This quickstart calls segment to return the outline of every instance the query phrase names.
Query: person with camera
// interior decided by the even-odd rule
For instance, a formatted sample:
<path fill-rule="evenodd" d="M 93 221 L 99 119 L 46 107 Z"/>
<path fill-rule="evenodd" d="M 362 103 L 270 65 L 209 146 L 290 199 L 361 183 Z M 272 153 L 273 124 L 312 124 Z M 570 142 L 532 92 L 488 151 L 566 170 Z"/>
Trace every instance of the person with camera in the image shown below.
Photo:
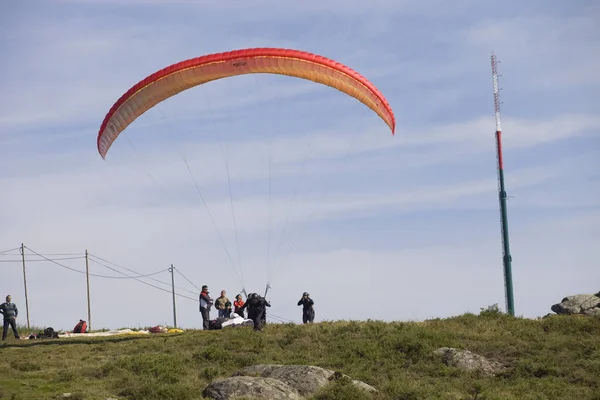
<path fill-rule="evenodd" d="M 314 301 L 310 297 L 309 293 L 304 292 L 302 298 L 298 301 L 298 306 L 303 306 L 303 312 L 302 319 L 304 324 L 309 323 L 313 323 L 315 317 L 315 313 L 313 305 L 314 305 Z"/>

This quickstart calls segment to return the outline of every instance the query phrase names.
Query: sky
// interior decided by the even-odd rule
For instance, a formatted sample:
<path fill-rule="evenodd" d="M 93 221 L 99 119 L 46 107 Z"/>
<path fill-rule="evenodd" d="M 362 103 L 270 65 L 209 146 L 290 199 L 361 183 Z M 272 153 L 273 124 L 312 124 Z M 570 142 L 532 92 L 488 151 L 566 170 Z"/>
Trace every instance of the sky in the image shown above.
<path fill-rule="evenodd" d="M 92 329 L 173 325 L 170 264 L 175 267 L 177 325 L 186 328 L 201 328 L 197 288 L 206 284 L 215 299 L 224 288 L 231 299 L 243 290 L 263 294 L 269 282 L 269 322 L 301 322 L 300 296 L 307 290 L 315 302 L 316 320 L 350 320 L 417 321 L 473 313 L 496 303 L 505 310 L 490 54 L 499 58 L 504 159 L 516 315 L 528 318 L 542 317 L 565 296 L 600 291 L 598 244 L 600 240 L 600 102 L 596 101 L 600 85 L 600 8 L 596 1 L 578 2 L 449 0 L 334 0 L 297 2 L 209 0 L 27 0 L 0 5 L 0 260 L 0 295 L 11 294 L 20 311 L 19 322 L 26 325 L 24 281 L 19 246 L 24 243 L 30 324 L 70 330 L 80 319 L 88 320 L 85 250 L 88 254 Z M 96 148 L 97 133 L 108 110 L 123 93 L 150 74 L 176 62 L 208 54 L 252 47 L 292 48 L 322 55 L 353 68 L 372 82 L 389 101 L 398 123 L 395 136 L 374 112 L 350 96 L 322 85 L 292 77 L 255 74 L 219 80 L 184 91 L 147 111 L 120 135 L 103 161 Z"/>

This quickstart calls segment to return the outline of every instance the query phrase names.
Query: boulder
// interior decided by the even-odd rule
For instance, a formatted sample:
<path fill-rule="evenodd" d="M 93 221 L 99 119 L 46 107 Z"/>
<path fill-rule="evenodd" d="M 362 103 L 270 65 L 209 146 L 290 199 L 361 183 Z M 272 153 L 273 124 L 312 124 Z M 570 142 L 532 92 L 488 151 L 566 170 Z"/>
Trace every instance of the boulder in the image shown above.
<path fill-rule="evenodd" d="M 343 374 L 315 366 L 303 365 L 287 365 L 264 364 L 246 367 L 234 373 L 232 377 L 216 381 L 207 386 L 203 393 L 204 396 L 214 400 L 232 400 L 239 397 L 254 399 L 303 399 L 314 395 L 330 382 L 342 378 L 349 379 L 356 388 L 371 392 L 378 392 L 375 388 L 361 381 L 355 380 Z"/>
<path fill-rule="evenodd" d="M 272 378 L 280 380 L 297 390 L 301 395 L 306 396 L 313 395 L 324 386 L 333 380 L 343 376 L 349 379 L 356 387 L 367 391 L 376 392 L 375 388 L 361 381 L 355 380 L 345 375 L 336 373 L 336 372 L 319 367 L 306 365 L 285 365 L 265 364 L 246 367 L 236 372 L 233 376 L 256 376 L 266 378 Z"/>
<path fill-rule="evenodd" d="M 551 310 L 558 314 L 571 315 L 575 314 L 592 315 L 599 315 L 600 311 L 600 297 L 590 294 L 579 294 L 577 295 L 569 296 L 562 299 L 561 303 L 559 303 L 552 305 Z"/>
<path fill-rule="evenodd" d="M 302 400 L 302 396 L 293 388 L 281 381 L 276 379 L 245 376 L 235 376 L 226 379 L 215 381 L 208 385 L 203 392 L 203 396 L 207 397 L 214 400 L 232 400 L 238 398 L 264 399 L 275 400 Z"/>
<path fill-rule="evenodd" d="M 478 371 L 486 375 L 495 375 L 503 370 L 504 368 L 501 364 L 495 361 L 491 361 L 482 356 L 467 350 L 460 350 L 453 348 L 443 347 L 434 351 L 434 353 L 442 356 L 442 360 L 446 365 L 469 371 Z"/>

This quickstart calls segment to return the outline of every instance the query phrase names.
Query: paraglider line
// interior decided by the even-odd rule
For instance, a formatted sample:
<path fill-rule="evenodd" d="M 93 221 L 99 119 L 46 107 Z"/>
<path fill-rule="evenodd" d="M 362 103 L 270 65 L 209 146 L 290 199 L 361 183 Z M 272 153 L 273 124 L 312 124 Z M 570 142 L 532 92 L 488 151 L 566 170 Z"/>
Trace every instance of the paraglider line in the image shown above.
<path fill-rule="evenodd" d="M 136 158 L 137 158 L 143 162 L 141 164 L 145 164 L 143 161 L 145 161 L 137 150 L 129 136 L 126 132 L 123 132 L 125 138 L 135 154 Z M 154 184 L 157 184 L 156 180 L 146 167 L 144 168 L 146 175 L 151 179 Z"/>
<path fill-rule="evenodd" d="M 289 224 L 289 220 L 294 206 L 296 202 L 298 192 L 304 178 L 307 161 L 309 157 L 310 151 L 312 147 L 312 144 L 315 138 L 314 132 L 311 139 L 307 148 L 305 156 L 303 160 L 299 181 L 300 181 L 295 188 L 291 203 L 283 225 L 282 234 L 281 232 L 279 244 L 276 249 L 275 254 L 277 254 L 284 242 L 285 235 Z M 269 273 L 268 277 L 269 281 L 274 269 L 274 265 L 269 265 Z"/>
<path fill-rule="evenodd" d="M 314 209 L 303 221 L 298 229 L 296 233 L 297 233 L 291 245 L 283 258 L 278 266 L 279 270 L 274 270 L 273 275 L 269 281 L 269 284 L 274 280 L 278 273 L 283 267 L 287 261 L 294 248 L 301 233 L 305 227 L 310 218 L 316 214 L 316 212 Z M 353 148 L 353 143 L 355 146 L 358 140 L 352 140 L 347 148 L 346 152 L 342 161 L 342 165 L 345 165 L 348 159 Z M 320 204 L 322 199 L 325 194 L 325 190 L 319 199 L 315 204 Z M 359 134 L 357 131 L 356 135 L 358 138 Z"/>
<path fill-rule="evenodd" d="M 197 191 L 206 209 L 213 226 L 215 229 L 220 241 L 223 246 L 226 253 L 229 261 L 232 267 L 238 275 L 238 279 L 240 272 L 236 268 L 233 262 L 231 255 L 226 246 L 222 236 L 216 224 L 202 193 L 198 184 L 185 157 L 182 154 L 181 156 L 193 181 Z M 241 280 L 243 284 L 243 279 L 241 279 Z"/>
<path fill-rule="evenodd" d="M 222 144 L 220 132 L 218 128 L 214 117 L 212 108 L 209 96 L 206 96 L 207 103 L 209 108 L 209 112 L 211 116 L 212 124 L 215 130 L 220 149 L 222 154 L 225 166 L 227 178 L 229 196 L 230 198 L 230 206 L 232 214 L 234 233 L 235 240 L 238 259 L 238 265 L 240 272 L 242 284 L 243 286 L 243 273 L 239 243 L 238 234 L 237 224 L 232 195 L 230 174 L 229 170 L 228 159 Z"/>
<path fill-rule="evenodd" d="M 280 131 L 279 126 L 276 119 L 276 128 L 271 130 L 270 138 L 268 148 L 269 157 L 268 158 L 268 191 L 267 214 L 268 221 L 267 232 L 267 277 L 269 273 L 268 269 L 271 263 L 272 224 L 272 210 L 271 206 L 272 198 L 272 177 L 273 155 L 273 149 L 276 138 L 275 133 Z M 265 112 L 264 108 L 260 106 L 258 98 L 262 97 L 263 93 L 262 87 L 259 83 L 257 74 L 253 74 L 253 76 L 258 95 L 254 97 L 254 103 L 258 111 L 263 114 L 263 121 L 270 121 L 274 119 Z M 279 105 L 279 102 L 275 103 Z M 279 113 L 275 113 L 277 116 Z"/>
<path fill-rule="evenodd" d="M 184 155 L 180 151 L 179 154 L 181 158 L 182 158 L 185 164 L 194 184 L 199 195 L 203 203 L 209 217 L 223 247 L 225 251 L 230 265 L 243 285 L 243 273 L 237 270 L 235 265 L 220 232 L 217 227 L 213 217 L 206 202 L 198 184 L 188 163 Z M 157 108 L 161 115 L 163 123 L 164 123 L 171 136 L 172 134 L 170 127 L 165 118 L 164 114 L 158 105 Z"/>
<path fill-rule="evenodd" d="M 193 286 L 199 291 L 201 291 L 201 289 L 191 281 L 181 272 L 176 268 L 174 266 L 174 270 L 179 274 L 188 282 Z"/>

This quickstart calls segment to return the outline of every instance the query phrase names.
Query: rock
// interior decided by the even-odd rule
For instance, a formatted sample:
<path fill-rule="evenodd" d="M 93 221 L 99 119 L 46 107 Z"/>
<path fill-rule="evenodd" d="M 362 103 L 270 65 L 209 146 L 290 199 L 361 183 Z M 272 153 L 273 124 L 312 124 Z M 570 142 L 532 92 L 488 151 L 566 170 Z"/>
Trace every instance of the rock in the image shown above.
<path fill-rule="evenodd" d="M 256 365 L 247 367 L 235 373 L 234 376 L 257 376 L 267 378 L 273 378 L 284 382 L 298 391 L 301 395 L 306 396 L 313 395 L 332 380 L 343 376 L 351 380 L 356 387 L 367 391 L 376 392 L 375 388 L 361 381 L 354 380 L 346 375 L 338 374 L 333 371 L 319 367 L 306 365 L 279 365 L 270 364 L 266 365 Z"/>
<path fill-rule="evenodd" d="M 332 381 L 341 378 L 349 379 L 357 388 L 371 392 L 378 392 L 375 388 L 361 381 L 355 380 L 343 374 L 315 366 L 301 365 L 286 365 L 265 364 L 246 367 L 234 373 L 232 377 L 213 382 L 204 389 L 203 395 L 214 400 L 223 400 L 234 399 L 239 396 L 244 396 L 254 399 L 286 399 L 290 400 L 301 399 L 314 395 L 321 389 Z"/>
<path fill-rule="evenodd" d="M 598 307 L 594 308 L 588 309 L 583 312 L 584 315 L 600 317 L 600 307 Z"/>
<path fill-rule="evenodd" d="M 558 314 L 562 314 L 571 315 L 576 314 L 597 315 L 598 311 L 593 310 L 600 308 L 600 297 L 588 294 L 581 294 L 565 297 L 560 303 L 554 304 L 551 308 L 552 311 Z"/>
<path fill-rule="evenodd" d="M 242 376 L 236 376 L 213 382 L 206 387 L 202 395 L 214 400 L 232 400 L 238 398 L 264 399 L 279 400 L 303 400 L 297 391 L 280 380 L 269 378 Z"/>
<path fill-rule="evenodd" d="M 445 347 L 435 350 L 434 353 L 442 356 L 442 360 L 446 365 L 470 371 L 479 371 L 487 375 L 494 375 L 502 371 L 504 368 L 499 362 L 491 361 L 480 355 L 471 352 L 467 350 L 460 350 L 452 348 Z"/>

